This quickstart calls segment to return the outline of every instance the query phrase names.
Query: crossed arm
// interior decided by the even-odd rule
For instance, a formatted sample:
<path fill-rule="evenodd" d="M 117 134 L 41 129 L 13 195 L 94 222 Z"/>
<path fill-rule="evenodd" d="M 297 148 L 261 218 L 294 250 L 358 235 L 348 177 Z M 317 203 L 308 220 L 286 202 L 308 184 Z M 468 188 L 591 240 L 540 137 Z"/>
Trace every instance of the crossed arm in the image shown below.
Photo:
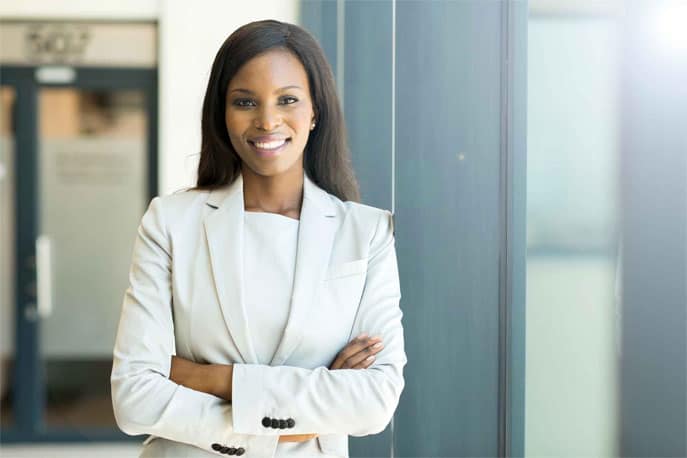
<path fill-rule="evenodd" d="M 169 378 L 176 383 L 191 389 L 213 395 L 231 402 L 232 397 L 233 365 L 229 364 L 201 364 L 176 356 L 172 356 L 170 374 Z M 372 337 L 362 334 L 350 342 L 337 356 L 330 366 L 329 370 L 342 369 L 364 369 L 370 366 L 374 361 L 374 355 L 383 349 L 382 338 L 377 336 Z M 313 434 L 281 435 L 278 442 L 299 442 L 309 440 L 317 436 L 314 432 Z"/>

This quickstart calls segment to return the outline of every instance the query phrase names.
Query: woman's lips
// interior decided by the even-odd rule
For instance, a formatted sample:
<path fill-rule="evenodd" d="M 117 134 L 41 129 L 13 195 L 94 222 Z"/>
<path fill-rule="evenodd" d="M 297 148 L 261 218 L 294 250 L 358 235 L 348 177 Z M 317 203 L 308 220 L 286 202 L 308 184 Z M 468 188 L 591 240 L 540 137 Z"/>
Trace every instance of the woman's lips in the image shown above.
<path fill-rule="evenodd" d="M 259 156 L 264 157 L 272 157 L 277 155 L 284 150 L 286 146 L 290 143 L 291 139 L 287 137 L 286 139 L 263 141 L 253 141 L 249 140 L 248 142 L 252 148 Z"/>

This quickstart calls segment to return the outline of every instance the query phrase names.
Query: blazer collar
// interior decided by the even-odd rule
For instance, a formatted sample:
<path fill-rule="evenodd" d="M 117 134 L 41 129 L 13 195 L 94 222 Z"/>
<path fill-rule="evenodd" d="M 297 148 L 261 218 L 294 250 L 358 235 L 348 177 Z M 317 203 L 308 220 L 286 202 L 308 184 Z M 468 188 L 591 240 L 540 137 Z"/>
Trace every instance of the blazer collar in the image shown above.
<path fill-rule="evenodd" d="M 243 227 L 244 215 L 243 178 L 240 173 L 234 182 L 224 187 L 211 191 L 206 202 L 211 207 L 215 209 L 208 214 L 204 221 L 214 283 L 226 326 L 244 362 L 251 364 L 266 363 L 257 360 L 251 337 L 261 338 L 259 329 L 247 322 L 243 290 Z M 282 365 L 300 342 L 310 309 L 319 293 L 329 261 L 337 225 L 335 207 L 331 196 L 312 181 L 304 170 L 304 190 L 299 225 L 295 272 L 288 319 L 284 332 L 269 365 Z"/>
<path fill-rule="evenodd" d="M 336 212 L 330 195 L 312 181 L 304 170 L 303 174 L 304 188 L 304 193 L 303 200 L 307 199 L 321 210 L 326 216 L 335 216 Z M 216 209 L 227 203 L 236 194 L 240 194 L 243 199 L 243 176 L 240 172 L 234 182 L 223 187 L 210 191 L 206 204 Z"/>

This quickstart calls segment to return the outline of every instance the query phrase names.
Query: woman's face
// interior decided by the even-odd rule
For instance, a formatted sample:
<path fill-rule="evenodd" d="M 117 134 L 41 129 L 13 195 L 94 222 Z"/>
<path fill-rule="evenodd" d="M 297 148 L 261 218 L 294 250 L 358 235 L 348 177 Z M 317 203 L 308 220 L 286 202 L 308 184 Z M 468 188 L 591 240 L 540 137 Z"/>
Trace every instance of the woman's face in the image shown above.
<path fill-rule="evenodd" d="M 273 50 L 257 56 L 250 60 L 241 67 L 229 84 L 227 92 L 225 120 L 231 143 L 244 164 L 257 174 L 267 176 L 280 174 L 295 167 L 302 171 L 302 155 L 309 136 L 314 115 L 307 74 L 299 59 L 289 52 L 282 50 Z"/>

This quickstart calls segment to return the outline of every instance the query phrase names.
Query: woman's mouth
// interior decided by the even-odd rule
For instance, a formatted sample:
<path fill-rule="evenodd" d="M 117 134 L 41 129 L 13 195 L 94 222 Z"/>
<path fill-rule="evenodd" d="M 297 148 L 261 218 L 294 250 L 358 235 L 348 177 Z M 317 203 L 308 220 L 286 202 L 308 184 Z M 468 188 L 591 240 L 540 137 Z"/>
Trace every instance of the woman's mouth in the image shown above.
<path fill-rule="evenodd" d="M 290 137 L 285 139 L 274 140 L 268 141 L 253 141 L 249 140 L 248 142 L 252 148 L 259 156 L 264 157 L 272 157 L 278 155 L 291 141 Z"/>

